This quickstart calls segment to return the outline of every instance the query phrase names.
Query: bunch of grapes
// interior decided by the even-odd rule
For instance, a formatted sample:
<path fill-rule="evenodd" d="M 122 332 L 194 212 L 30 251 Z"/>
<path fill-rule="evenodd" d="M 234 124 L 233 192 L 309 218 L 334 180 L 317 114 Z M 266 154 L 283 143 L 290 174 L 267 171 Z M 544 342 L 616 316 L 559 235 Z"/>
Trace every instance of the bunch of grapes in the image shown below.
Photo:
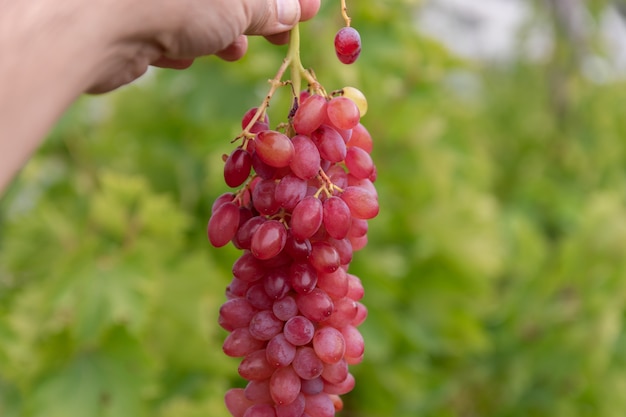
<path fill-rule="evenodd" d="M 367 309 L 361 302 L 364 292 L 361 280 L 348 269 L 355 252 L 367 244 L 368 221 L 379 213 L 378 197 L 375 187 L 376 169 L 371 156 L 372 138 L 360 120 L 367 110 L 367 101 L 359 90 L 349 87 L 328 94 L 309 71 L 302 73 L 309 82 L 309 88 L 299 93 L 291 82 L 280 82 L 283 72 L 293 61 L 286 59 L 274 80 L 269 94 L 259 107 L 250 109 L 242 118 L 241 143 L 228 155 L 224 155 L 224 181 L 235 190 L 224 193 L 215 200 L 208 224 L 208 238 L 215 247 L 222 247 L 230 242 L 243 252 L 232 267 L 232 280 L 226 291 L 227 300 L 219 311 L 219 323 L 229 334 L 222 345 L 225 355 L 242 358 L 237 372 L 248 382 L 245 388 L 233 388 L 225 394 L 225 405 L 234 417 L 331 417 L 344 406 L 340 396 L 352 390 L 356 382 L 348 367 L 363 361 L 364 339 L 357 328 L 367 317 Z M 291 85 L 294 100 L 285 122 L 271 129 L 266 110 L 274 90 L 283 85 Z M 340 40 L 339 45 L 353 63 L 360 51 Z M 337 54 L 344 63 L 338 46 Z"/>

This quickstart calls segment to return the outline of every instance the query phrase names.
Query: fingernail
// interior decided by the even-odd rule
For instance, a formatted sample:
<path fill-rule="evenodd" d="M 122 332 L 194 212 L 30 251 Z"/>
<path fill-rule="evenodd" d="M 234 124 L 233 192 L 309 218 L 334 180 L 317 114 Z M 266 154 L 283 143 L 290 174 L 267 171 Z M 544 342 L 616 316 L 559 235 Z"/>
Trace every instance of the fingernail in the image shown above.
<path fill-rule="evenodd" d="M 299 0 L 277 0 L 277 11 L 278 19 L 281 24 L 288 25 L 290 26 L 296 23 L 299 17 Z"/>

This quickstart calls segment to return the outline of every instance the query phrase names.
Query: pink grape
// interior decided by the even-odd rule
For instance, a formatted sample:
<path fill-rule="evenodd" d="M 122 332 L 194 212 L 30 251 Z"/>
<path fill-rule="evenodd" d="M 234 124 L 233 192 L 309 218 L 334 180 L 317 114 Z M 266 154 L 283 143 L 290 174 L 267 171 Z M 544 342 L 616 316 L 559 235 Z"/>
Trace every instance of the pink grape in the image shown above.
<path fill-rule="evenodd" d="M 248 288 L 245 298 L 248 300 L 253 307 L 263 310 L 271 309 L 273 305 L 274 300 L 266 293 L 263 283 L 255 283 Z"/>
<path fill-rule="evenodd" d="M 368 130 L 359 122 L 352 130 L 352 134 L 350 139 L 347 143 L 347 147 L 355 146 L 360 148 L 364 150 L 369 154 L 371 154 L 373 147 L 373 143 L 372 138 Z"/>
<path fill-rule="evenodd" d="M 303 316 L 294 316 L 287 321 L 284 326 L 284 334 L 287 341 L 296 346 L 302 346 L 308 344 L 314 336 L 315 328 L 311 320 Z"/>
<path fill-rule="evenodd" d="M 263 380 L 271 377 L 274 372 L 275 368 L 267 361 L 265 349 L 260 349 L 247 355 L 240 364 L 238 370 L 239 374 L 244 378 L 248 380 Z"/>
<path fill-rule="evenodd" d="M 245 397 L 243 388 L 232 388 L 226 392 L 225 397 L 225 404 L 228 410 L 232 415 L 234 417 L 243 417 L 247 409 L 251 407 L 254 403 L 249 400 Z"/>
<path fill-rule="evenodd" d="M 298 314 L 298 310 L 296 302 L 293 296 L 287 294 L 286 296 L 277 300 L 273 302 L 272 310 L 275 316 L 281 320 L 287 321 Z"/>
<path fill-rule="evenodd" d="M 317 288 L 306 294 L 299 294 L 296 298 L 296 302 L 299 309 L 303 316 L 314 322 L 321 322 L 330 317 L 333 311 L 333 303 L 331 298 L 323 291 Z"/>
<path fill-rule="evenodd" d="M 348 147 L 346 152 L 345 163 L 351 175 L 352 175 L 359 179 L 365 179 L 370 177 L 374 171 L 374 165 L 371 156 L 366 151 L 358 147 L 354 146 L 352 147 Z"/>
<path fill-rule="evenodd" d="M 350 99 L 346 97 L 340 96 L 334 98 L 328 102 L 327 109 L 327 114 L 330 121 L 335 128 L 345 130 L 354 128 L 359 123 L 360 117 L 360 113 L 357 105 Z"/>
<path fill-rule="evenodd" d="M 264 310 L 255 314 L 251 319 L 249 326 L 250 334 L 258 340 L 268 341 L 269 340 L 282 331 L 283 321 L 275 317 L 275 316 L 271 310 Z"/>
<path fill-rule="evenodd" d="M 328 364 L 332 364 L 337 362 L 342 359 L 346 351 L 346 343 L 342 334 L 340 331 L 333 327 L 325 326 L 316 330 L 312 341 L 314 350 L 318 357 L 324 362 Z"/>
<path fill-rule="evenodd" d="M 252 166 L 252 157 L 248 152 L 240 148 L 237 148 L 229 155 L 225 163 L 224 170 L 224 178 L 227 185 L 234 188 L 239 186 L 245 182 L 245 180 L 249 177 Z"/>
<path fill-rule="evenodd" d="M 319 173 L 320 169 L 321 157 L 318 149 L 314 142 L 307 136 L 301 135 L 297 135 L 292 138 L 292 142 L 294 147 L 294 156 L 289 166 L 294 174 L 300 178 L 306 180 L 313 178 Z"/>
<path fill-rule="evenodd" d="M 337 130 L 327 124 L 323 124 L 311 134 L 311 140 L 314 142 L 318 149 L 322 158 L 331 162 L 339 162 L 343 161 L 346 155 L 346 147 L 345 142 Z"/>
<path fill-rule="evenodd" d="M 240 280 L 248 282 L 253 282 L 262 278 L 265 273 L 263 266 L 259 260 L 250 252 L 245 252 L 240 258 L 235 261 L 232 270 L 233 275 Z"/>
<path fill-rule="evenodd" d="M 329 395 L 325 393 L 320 393 L 320 394 L 305 396 L 305 411 L 312 417 L 333 417 L 335 413 L 334 405 Z"/>
<path fill-rule="evenodd" d="M 317 274 L 314 268 L 307 262 L 294 262 L 291 266 L 289 271 L 291 287 L 298 293 L 306 294 L 315 288 L 317 281 Z"/>
<path fill-rule="evenodd" d="M 283 333 L 278 333 L 267 343 L 266 350 L 266 356 L 269 363 L 276 368 L 290 365 L 294 358 L 296 351 L 296 346 L 288 341 L 286 337 Z"/>
<path fill-rule="evenodd" d="M 242 118 L 241 127 L 243 129 L 245 129 L 252 119 L 256 113 L 258 109 L 257 107 L 252 107 L 254 108 L 251 108 L 246 112 Z M 268 113 L 265 113 L 263 118 L 258 120 L 257 119 L 257 123 L 262 123 L 268 125 L 269 125 L 269 118 L 267 114 Z"/>
<path fill-rule="evenodd" d="M 247 409 L 243 416 L 244 417 L 276 417 L 276 415 L 274 407 L 268 404 L 255 404 Z"/>
<path fill-rule="evenodd" d="M 319 359 L 312 347 L 306 346 L 298 348 L 292 364 L 294 371 L 303 379 L 307 380 L 317 378 L 322 374 L 324 366 L 323 362 Z"/>
<path fill-rule="evenodd" d="M 255 148 L 255 152 L 260 158 L 264 162 L 272 167 L 279 168 L 288 166 L 292 159 L 294 154 L 294 147 L 289 137 L 279 132 L 271 130 L 267 130 L 258 133 L 255 139 L 256 144 Z"/>
<path fill-rule="evenodd" d="M 268 378 L 263 380 L 255 380 L 249 381 L 244 390 L 244 394 L 247 399 L 255 403 L 271 403 L 272 400 L 270 392 L 270 382 Z"/>
<path fill-rule="evenodd" d="M 294 237 L 298 239 L 306 239 L 312 236 L 318 230 L 322 223 L 323 217 L 323 206 L 321 201 L 317 198 L 313 196 L 306 196 L 296 206 L 292 212 L 291 223 L 291 232 Z"/>
<path fill-rule="evenodd" d="M 298 134 L 308 135 L 320 126 L 326 118 L 327 112 L 327 102 L 325 98 L 320 95 L 314 94 L 305 99 L 300 105 L 293 118 L 293 127 Z"/>
<path fill-rule="evenodd" d="M 304 394 L 301 392 L 297 396 L 295 400 L 288 404 L 279 404 L 275 406 L 276 413 L 277 417 L 295 417 L 293 416 L 302 417 L 305 406 L 305 401 Z M 301 384 L 301 391 L 302 391 L 302 385 L 306 381 L 302 380 L 300 386 Z"/>
<path fill-rule="evenodd" d="M 276 220 L 268 220 L 259 227 L 254 234 L 251 241 L 251 251 L 256 258 L 261 259 L 270 259 L 277 255 L 284 248 L 287 237 L 287 232 L 283 224 Z"/>
<path fill-rule="evenodd" d="M 335 50 L 338 58 L 343 64 L 350 64 L 356 61 L 361 51 L 361 41 L 359 32 L 355 29 L 351 27 L 343 27 L 336 33 L 334 41 Z"/>
<path fill-rule="evenodd" d="M 235 328 L 229 335 L 228 335 L 223 344 L 223 350 L 226 355 L 233 357 L 243 357 L 252 352 L 260 349 L 264 346 L 264 342 L 253 337 L 247 327 Z"/>
<path fill-rule="evenodd" d="M 355 186 L 348 186 L 340 196 L 346 203 L 350 209 L 352 216 L 359 219 L 370 219 L 375 217 L 379 211 L 379 206 L 377 197 L 366 189 Z"/>
<path fill-rule="evenodd" d="M 229 202 L 223 204 L 217 208 L 210 218 L 207 228 L 207 232 L 208 238 L 212 245 L 216 247 L 220 247 L 225 245 L 234 238 L 239 226 L 240 211 L 236 204 Z"/>
<path fill-rule="evenodd" d="M 219 313 L 222 327 L 230 331 L 242 327 L 247 327 L 251 320 L 258 310 L 251 305 L 245 298 L 237 298 L 228 301 L 221 306 Z"/>
<path fill-rule="evenodd" d="M 331 196 L 323 202 L 323 223 L 326 230 L 330 236 L 336 239 L 342 239 L 347 235 L 351 225 L 351 214 L 350 209 L 344 200 L 336 196 Z"/>
<path fill-rule="evenodd" d="M 288 211 L 291 212 L 300 201 L 306 196 L 307 188 L 307 183 L 302 179 L 292 174 L 288 174 L 279 181 L 275 188 L 275 201 Z"/>
<path fill-rule="evenodd" d="M 270 379 L 270 394 L 275 403 L 279 405 L 289 404 L 296 400 L 301 390 L 301 381 L 299 376 L 291 366 L 287 366 L 275 370 Z"/>

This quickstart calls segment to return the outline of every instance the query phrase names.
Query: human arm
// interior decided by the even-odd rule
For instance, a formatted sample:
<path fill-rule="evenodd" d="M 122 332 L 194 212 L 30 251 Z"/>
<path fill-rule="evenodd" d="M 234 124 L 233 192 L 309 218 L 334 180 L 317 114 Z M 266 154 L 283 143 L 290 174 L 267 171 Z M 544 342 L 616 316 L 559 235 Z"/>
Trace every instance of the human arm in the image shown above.
<path fill-rule="evenodd" d="M 238 59 L 244 54 L 247 46 L 245 35 L 263 35 L 277 44 L 286 41 L 286 32 L 299 20 L 305 20 L 315 14 L 320 0 L 151 0 L 34 0 L 24 1 L 0 0 L 0 191 L 35 150 L 50 128 L 72 102 L 84 92 L 106 92 L 128 83 L 142 75 L 150 65 L 184 69 L 198 56 L 214 54 L 228 60 Z"/>

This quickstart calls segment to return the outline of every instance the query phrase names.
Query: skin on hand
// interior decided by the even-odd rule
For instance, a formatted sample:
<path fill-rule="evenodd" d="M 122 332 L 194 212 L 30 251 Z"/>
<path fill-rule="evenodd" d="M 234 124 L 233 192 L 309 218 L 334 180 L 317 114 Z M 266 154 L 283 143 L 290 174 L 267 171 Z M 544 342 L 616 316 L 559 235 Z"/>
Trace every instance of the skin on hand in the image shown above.
<path fill-rule="evenodd" d="M 182 16 L 167 14 L 173 16 L 168 22 L 163 13 L 155 14 L 148 13 L 143 19 L 147 22 L 159 22 L 155 25 L 149 25 L 147 37 L 140 46 L 143 53 L 133 56 L 130 60 L 144 59 L 140 62 L 118 63 L 128 71 L 121 77 L 117 64 L 115 73 L 110 72 L 100 75 L 89 91 L 95 93 L 110 91 L 137 78 L 147 70 L 148 65 L 176 69 L 184 69 L 190 66 L 196 57 L 213 54 L 227 61 L 236 61 L 245 55 L 248 46 L 247 35 L 260 35 L 275 44 L 284 44 L 288 42 L 289 36 L 288 31 L 299 21 L 304 21 L 313 17 L 319 9 L 321 0 L 275 0 L 275 2 L 264 0 L 214 0 L 207 7 L 207 0 L 160 0 L 159 4 L 165 4 L 162 9 L 172 8 L 184 11 Z M 155 11 L 155 6 L 151 4 L 150 12 Z M 175 7 L 170 4 L 176 2 Z"/>
<path fill-rule="evenodd" d="M 271 43 L 282 44 L 288 42 L 288 32 L 297 22 L 313 18 L 320 6 L 320 0 L 54 0 L 0 1 L 0 89 L 0 192 L 35 150 L 48 131 L 71 103 L 84 92 L 101 93 L 113 90 L 138 78 L 152 65 L 177 69 L 188 68 L 196 57 L 213 54 L 225 60 L 234 61 L 245 55 L 248 45 L 246 35 L 265 36 Z"/>

